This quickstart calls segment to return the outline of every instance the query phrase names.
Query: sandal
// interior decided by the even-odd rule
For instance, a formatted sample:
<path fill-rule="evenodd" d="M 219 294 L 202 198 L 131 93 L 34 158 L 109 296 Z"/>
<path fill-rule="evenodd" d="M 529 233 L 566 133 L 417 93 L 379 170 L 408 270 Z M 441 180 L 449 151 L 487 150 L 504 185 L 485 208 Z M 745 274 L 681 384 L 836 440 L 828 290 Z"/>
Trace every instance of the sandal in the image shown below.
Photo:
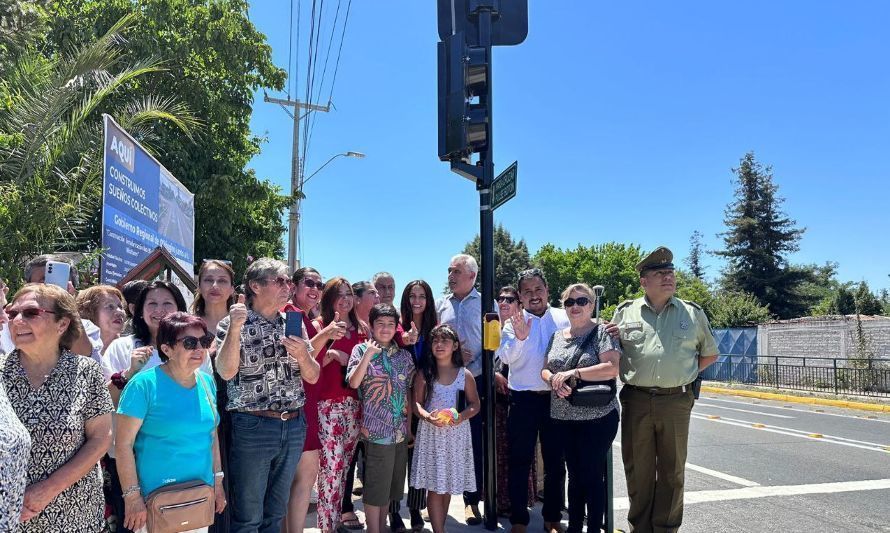
<path fill-rule="evenodd" d="M 364 525 L 358 517 L 353 513 L 345 513 L 345 515 L 352 515 L 352 518 L 341 517 L 341 526 L 349 530 L 364 530 Z"/>

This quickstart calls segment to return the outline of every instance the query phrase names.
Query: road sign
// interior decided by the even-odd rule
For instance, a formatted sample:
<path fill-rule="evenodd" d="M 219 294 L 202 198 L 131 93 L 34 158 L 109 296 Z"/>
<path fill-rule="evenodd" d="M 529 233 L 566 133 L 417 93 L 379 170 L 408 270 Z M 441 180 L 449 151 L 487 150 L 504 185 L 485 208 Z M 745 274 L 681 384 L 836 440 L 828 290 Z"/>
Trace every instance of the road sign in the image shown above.
<path fill-rule="evenodd" d="M 491 198 L 492 210 L 496 209 L 511 199 L 516 196 L 517 186 L 517 162 L 514 162 L 498 176 L 492 183 Z"/>
<path fill-rule="evenodd" d="M 491 28 L 491 46 L 518 45 L 524 41 L 528 33 L 528 0 L 488 0 L 484 3 L 477 0 L 438 0 L 437 5 L 438 31 L 440 39 L 444 41 L 447 36 L 463 31 L 467 34 L 466 43 L 471 46 L 479 46 L 475 15 L 471 11 L 474 7 L 469 4 L 490 3 L 495 7 Z"/>

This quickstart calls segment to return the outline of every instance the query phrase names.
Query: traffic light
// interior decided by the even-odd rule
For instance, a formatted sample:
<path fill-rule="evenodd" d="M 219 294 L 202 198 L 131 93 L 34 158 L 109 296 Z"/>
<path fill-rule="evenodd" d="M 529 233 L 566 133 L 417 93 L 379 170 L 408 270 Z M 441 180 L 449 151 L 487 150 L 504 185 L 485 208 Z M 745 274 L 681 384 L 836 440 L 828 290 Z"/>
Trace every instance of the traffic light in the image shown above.
<path fill-rule="evenodd" d="M 444 161 L 467 160 L 471 154 L 484 151 L 489 141 L 490 115 L 487 95 L 490 78 L 489 64 L 485 48 L 466 45 L 463 32 L 457 32 L 438 43 L 438 93 L 439 115 L 439 158 Z"/>

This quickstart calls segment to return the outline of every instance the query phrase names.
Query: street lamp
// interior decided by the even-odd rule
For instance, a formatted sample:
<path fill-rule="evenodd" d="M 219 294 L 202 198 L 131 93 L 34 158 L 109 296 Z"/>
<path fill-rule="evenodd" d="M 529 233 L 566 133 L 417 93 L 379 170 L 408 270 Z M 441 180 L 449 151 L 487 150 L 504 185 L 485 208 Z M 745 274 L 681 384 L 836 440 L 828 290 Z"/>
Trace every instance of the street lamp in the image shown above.
<path fill-rule="evenodd" d="M 353 151 L 349 151 L 337 154 L 333 156 L 320 167 L 306 178 L 302 182 L 303 186 L 307 182 L 314 176 L 320 172 L 326 166 L 334 160 L 339 157 L 347 157 L 361 159 L 367 157 L 364 153 Z"/>
<path fill-rule="evenodd" d="M 347 157 L 360 159 L 365 158 L 365 154 L 360 152 L 353 151 L 349 151 L 342 153 L 338 153 L 333 156 L 320 167 L 306 178 L 300 177 L 298 189 L 292 192 L 296 197 L 289 223 L 288 265 L 292 273 L 301 266 L 297 253 L 297 239 L 301 215 L 300 214 L 301 203 L 303 198 L 303 188 L 306 182 L 317 174 L 326 166 L 339 157 Z"/>

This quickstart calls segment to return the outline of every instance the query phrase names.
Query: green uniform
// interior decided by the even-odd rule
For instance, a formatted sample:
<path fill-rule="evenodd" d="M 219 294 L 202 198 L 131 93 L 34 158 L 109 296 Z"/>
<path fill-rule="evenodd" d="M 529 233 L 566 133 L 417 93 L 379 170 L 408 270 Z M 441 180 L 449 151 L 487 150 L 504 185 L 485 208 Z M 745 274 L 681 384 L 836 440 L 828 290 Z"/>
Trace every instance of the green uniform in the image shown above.
<path fill-rule="evenodd" d="M 639 533 L 661 533 L 677 531 L 681 525 L 683 512 L 683 493 L 690 414 L 694 401 L 691 383 L 698 377 L 698 356 L 711 356 L 719 353 L 706 316 L 698 305 L 672 297 L 658 315 L 644 297 L 622 303 L 617 309 L 612 321 L 619 326 L 623 353 L 620 362 L 620 377 L 625 384 L 620 393 L 622 408 L 622 452 L 630 502 L 628 518 L 632 531 Z"/>

